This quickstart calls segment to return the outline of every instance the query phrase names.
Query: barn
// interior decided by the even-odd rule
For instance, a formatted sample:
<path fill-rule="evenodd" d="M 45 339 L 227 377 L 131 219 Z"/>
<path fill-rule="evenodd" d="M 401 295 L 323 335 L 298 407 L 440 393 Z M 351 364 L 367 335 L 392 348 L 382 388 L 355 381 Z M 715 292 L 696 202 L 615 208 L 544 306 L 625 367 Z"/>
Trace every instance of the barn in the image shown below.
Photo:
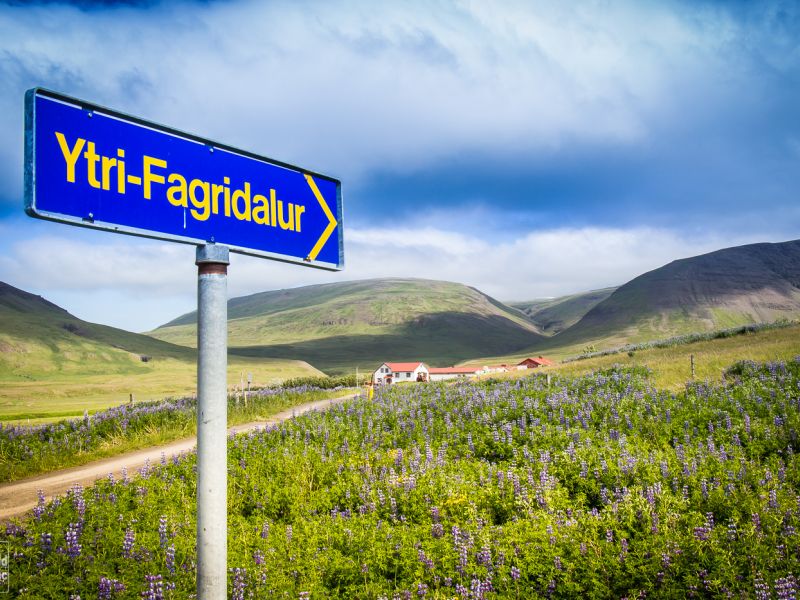
<path fill-rule="evenodd" d="M 430 381 L 440 381 L 444 380 L 468 377 L 473 377 L 488 372 L 488 368 L 484 366 L 482 367 L 471 367 L 465 366 L 463 367 L 430 368 L 429 371 Z"/>
<path fill-rule="evenodd" d="M 546 366 L 551 366 L 555 364 L 555 362 L 547 358 L 539 356 L 535 358 L 527 358 L 520 362 L 517 366 L 529 369 L 541 367 Z"/>

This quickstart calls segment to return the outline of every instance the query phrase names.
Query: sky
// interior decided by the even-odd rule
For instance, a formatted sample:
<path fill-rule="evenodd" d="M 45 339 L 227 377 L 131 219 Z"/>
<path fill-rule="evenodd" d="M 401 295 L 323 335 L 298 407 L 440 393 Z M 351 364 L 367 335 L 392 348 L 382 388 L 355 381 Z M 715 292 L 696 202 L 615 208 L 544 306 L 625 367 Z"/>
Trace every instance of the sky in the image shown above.
<path fill-rule="evenodd" d="M 0 1 L 0 280 L 45 297 L 83 319 L 146 332 L 196 307 L 196 272 L 193 247 L 102 232 L 32 219 L 23 213 L 23 100 L 26 89 L 40 86 L 341 179 L 344 202 L 345 270 L 329 272 L 233 254 L 228 283 L 230 297 L 274 289 L 375 277 L 417 277 L 463 282 L 504 301 L 550 297 L 620 284 L 671 261 L 735 245 L 800 239 L 800 2 L 618 1 L 565 2 L 440 0 L 419 2 L 230 0 L 119 2 Z"/>

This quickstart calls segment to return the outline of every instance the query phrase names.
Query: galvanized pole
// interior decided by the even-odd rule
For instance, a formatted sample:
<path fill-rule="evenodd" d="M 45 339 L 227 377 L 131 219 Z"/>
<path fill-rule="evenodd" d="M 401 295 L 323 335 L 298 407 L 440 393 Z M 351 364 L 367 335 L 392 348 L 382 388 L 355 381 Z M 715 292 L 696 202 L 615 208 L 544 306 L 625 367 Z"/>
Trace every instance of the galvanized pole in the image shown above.
<path fill-rule="evenodd" d="M 198 600 L 223 600 L 227 598 L 227 330 L 227 267 L 229 263 L 228 247 L 208 244 L 197 247 L 196 262 L 198 269 L 198 392 L 197 415 L 197 573 L 196 588 Z"/>

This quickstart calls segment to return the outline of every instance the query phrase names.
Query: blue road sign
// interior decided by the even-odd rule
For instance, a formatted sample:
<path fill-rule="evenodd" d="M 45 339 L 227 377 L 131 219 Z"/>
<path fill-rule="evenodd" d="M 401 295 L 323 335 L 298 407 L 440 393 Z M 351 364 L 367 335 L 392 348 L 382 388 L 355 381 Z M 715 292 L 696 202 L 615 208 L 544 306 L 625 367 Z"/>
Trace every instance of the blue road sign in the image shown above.
<path fill-rule="evenodd" d="M 211 242 L 227 245 L 231 251 L 332 270 L 344 268 L 341 185 L 338 180 L 39 88 L 26 93 L 25 184 L 26 212 L 31 216 L 92 228 L 198 245 Z"/>

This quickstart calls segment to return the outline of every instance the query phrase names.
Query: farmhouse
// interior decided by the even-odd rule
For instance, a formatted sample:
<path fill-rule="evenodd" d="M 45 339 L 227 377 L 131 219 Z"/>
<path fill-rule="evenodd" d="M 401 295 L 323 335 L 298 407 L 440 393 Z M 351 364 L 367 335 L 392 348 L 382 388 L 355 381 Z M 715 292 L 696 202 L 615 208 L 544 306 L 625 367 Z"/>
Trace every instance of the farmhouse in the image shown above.
<path fill-rule="evenodd" d="M 429 380 L 429 368 L 423 362 L 410 362 L 400 363 L 388 362 L 382 364 L 373 374 L 373 384 L 390 384 L 402 382 L 424 382 Z"/>
<path fill-rule="evenodd" d="M 429 367 L 424 362 L 385 362 L 373 373 L 372 380 L 373 385 L 389 385 L 404 382 L 416 382 L 439 381 L 480 376 L 486 374 L 507 372 L 514 370 L 523 370 L 556 364 L 551 360 L 540 356 L 536 358 L 527 358 L 516 365 L 474 366 Z"/>
<path fill-rule="evenodd" d="M 539 356 L 535 358 L 527 358 L 520 362 L 517 366 L 529 369 L 534 368 L 545 366 L 551 366 L 555 364 L 555 361 Z"/>

